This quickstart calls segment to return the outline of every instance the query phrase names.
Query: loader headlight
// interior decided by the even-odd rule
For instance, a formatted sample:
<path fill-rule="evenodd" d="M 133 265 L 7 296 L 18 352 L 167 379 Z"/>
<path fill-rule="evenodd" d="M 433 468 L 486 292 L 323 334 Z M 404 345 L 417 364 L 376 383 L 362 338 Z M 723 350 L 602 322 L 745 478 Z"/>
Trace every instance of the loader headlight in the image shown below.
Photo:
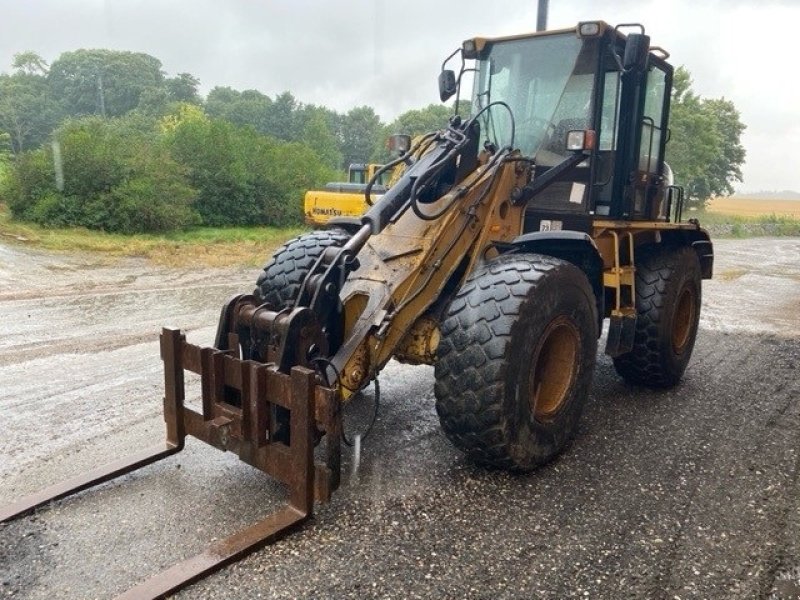
<path fill-rule="evenodd" d="M 477 48 L 475 40 L 471 39 L 463 42 L 462 49 L 463 57 L 466 59 L 475 59 L 477 56 Z"/>
<path fill-rule="evenodd" d="M 584 38 L 587 37 L 595 37 L 601 34 L 601 27 L 599 22 L 582 22 L 578 24 L 578 37 Z"/>
<path fill-rule="evenodd" d="M 394 134 L 387 139 L 387 146 L 391 153 L 397 156 L 404 154 L 411 148 L 411 136 L 403 134 Z"/>
<path fill-rule="evenodd" d="M 588 151 L 594 149 L 596 140 L 596 132 L 593 130 L 573 130 L 568 132 L 567 136 L 566 145 L 567 150 L 572 151 Z"/>
<path fill-rule="evenodd" d="M 487 38 L 476 37 L 471 39 L 465 40 L 462 44 L 462 55 L 465 60 L 481 59 L 487 47 Z"/>

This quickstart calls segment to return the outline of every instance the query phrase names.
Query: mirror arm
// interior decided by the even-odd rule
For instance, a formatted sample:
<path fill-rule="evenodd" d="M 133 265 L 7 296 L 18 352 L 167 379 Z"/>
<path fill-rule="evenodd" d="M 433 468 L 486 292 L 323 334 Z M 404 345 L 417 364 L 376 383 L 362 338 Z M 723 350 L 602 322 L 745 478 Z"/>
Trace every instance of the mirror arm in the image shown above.
<path fill-rule="evenodd" d="M 441 71 L 444 71 L 447 63 L 448 62 L 458 53 L 462 51 L 462 47 L 458 47 L 455 51 L 450 54 L 443 62 L 441 66 Z M 462 56 L 462 67 L 464 62 L 463 55 Z"/>
<path fill-rule="evenodd" d="M 454 106 L 454 115 L 459 116 L 459 107 L 461 87 L 461 79 L 465 71 L 466 62 L 462 50 L 461 55 L 461 67 L 456 82 L 456 98 Z"/>

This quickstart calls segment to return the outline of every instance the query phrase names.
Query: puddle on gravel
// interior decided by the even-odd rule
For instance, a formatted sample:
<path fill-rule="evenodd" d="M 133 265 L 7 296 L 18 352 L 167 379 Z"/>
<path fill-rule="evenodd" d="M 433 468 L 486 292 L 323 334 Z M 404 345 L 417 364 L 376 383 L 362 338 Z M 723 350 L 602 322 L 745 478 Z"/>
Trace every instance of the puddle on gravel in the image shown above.
<path fill-rule="evenodd" d="M 703 282 L 703 308 L 701 314 L 701 324 L 706 327 L 729 332 L 772 333 L 789 336 L 800 335 L 800 238 L 757 238 L 745 240 L 715 240 L 715 275 L 713 279 Z"/>

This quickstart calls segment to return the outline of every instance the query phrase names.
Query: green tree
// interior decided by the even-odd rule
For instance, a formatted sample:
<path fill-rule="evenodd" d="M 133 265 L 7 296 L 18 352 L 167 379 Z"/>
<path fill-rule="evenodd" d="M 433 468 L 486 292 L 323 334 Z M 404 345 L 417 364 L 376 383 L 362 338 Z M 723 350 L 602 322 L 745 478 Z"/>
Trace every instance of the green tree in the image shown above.
<path fill-rule="evenodd" d="M 120 116 L 137 107 L 144 90 L 163 87 L 164 81 L 161 62 L 155 57 L 142 53 L 101 49 L 81 50 L 63 53 L 50 67 L 48 78 L 53 95 L 61 100 L 66 114 L 73 116 L 97 114 L 105 116 Z"/>
<path fill-rule="evenodd" d="M 267 113 L 272 102 L 270 98 L 264 94 L 256 90 L 245 90 L 239 94 L 238 100 L 228 105 L 223 117 L 236 125 L 245 126 L 251 126 L 260 132 L 264 133 L 266 128 L 266 123 Z"/>
<path fill-rule="evenodd" d="M 456 108 L 456 101 L 453 102 L 453 112 L 459 114 L 462 118 L 466 118 L 470 116 L 472 108 L 470 100 L 462 99 L 458 100 L 458 105 Z"/>
<path fill-rule="evenodd" d="M 0 136 L 0 161 L 4 164 L 10 162 L 12 155 L 11 138 L 10 134 L 1 131 Z"/>
<path fill-rule="evenodd" d="M 362 106 L 351 109 L 343 118 L 342 127 L 342 144 L 341 151 L 343 155 L 343 168 L 352 163 L 367 163 L 370 158 L 377 140 L 383 133 L 383 127 L 379 117 L 370 106 Z"/>
<path fill-rule="evenodd" d="M 165 85 L 166 91 L 170 101 L 177 102 L 183 102 L 193 104 L 201 104 L 201 99 L 198 90 L 201 81 L 196 77 L 188 73 L 178 73 L 175 77 L 165 79 Z"/>
<path fill-rule="evenodd" d="M 47 63 L 41 56 L 34 52 L 30 51 L 15 54 L 13 58 L 12 67 L 19 72 L 31 75 L 39 75 L 46 76 L 48 72 L 48 67 Z"/>
<path fill-rule="evenodd" d="M 208 94 L 205 103 L 205 109 L 208 115 L 215 118 L 225 118 L 225 113 L 229 105 L 237 101 L 241 96 L 241 92 L 227 86 L 215 86 Z"/>
<path fill-rule="evenodd" d="M 242 135 L 235 126 L 223 120 L 189 119 L 178 124 L 171 133 L 169 140 L 172 156 L 181 164 L 186 166 L 190 183 L 199 191 L 195 206 L 204 224 L 215 226 L 229 224 L 244 225 L 256 222 L 260 213 L 258 200 L 250 193 L 252 182 L 248 179 L 247 162 L 241 154 L 253 140 L 249 133 Z M 251 138 L 245 141 L 245 135 Z"/>
<path fill-rule="evenodd" d="M 449 118 L 453 113 L 453 109 L 447 106 L 436 104 L 431 104 L 421 109 L 413 109 L 401 114 L 391 123 L 385 127 L 374 142 L 372 158 L 376 162 L 386 162 L 391 158 L 386 143 L 390 135 L 397 134 L 406 134 L 415 137 L 422 134 L 441 129 L 447 126 Z"/>
<path fill-rule="evenodd" d="M 728 195 L 734 192 L 733 183 L 742 179 L 741 167 L 745 159 L 745 151 L 740 141 L 740 137 L 745 128 L 733 103 L 724 99 L 704 99 L 693 92 L 690 73 L 683 67 L 676 70 L 673 83 L 670 124 L 671 134 L 667 149 L 666 159 L 674 171 L 677 184 L 684 186 L 689 206 L 702 207 L 708 199 L 716 195 Z"/>
<path fill-rule="evenodd" d="M 305 145 L 312 149 L 323 165 L 327 166 L 331 169 L 340 169 L 342 165 L 342 157 L 337 140 L 322 111 L 316 111 L 311 114 L 306 121 L 301 140 Z"/>
<path fill-rule="evenodd" d="M 174 158 L 187 167 L 190 182 L 199 192 L 195 205 L 206 225 L 283 225 L 300 223 L 302 215 L 301 205 L 303 193 L 308 189 L 321 185 L 332 176 L 332 170 L 324 166 L 313 150 L 304 144 L 284 142 L 261 134 L 251 127 L 237 126 L 225 120 L 194 118 L 179 120 L 170 130 L 169 138 Z"/>
<path fill-rule="evenodd" d="M 168 93 L 165 88 L 157 87 L 143 89 L 140 95 L 136 110 L 145 115 L 156 117 L 166 114 L 169 110 L 170 101 Z"/>
<path fill-rule="evenodd" d="M 301 106 L 296 99 L 290 92 L 286 91 L 276 97 L 268 108 L 266 113 L 263 132 L 278 139 L 286 141 L 295 141 L 301 138 L 301 130 L 299 126 L 298 112 Z"/>
<path fill-rule="evenodd" d="M 5 186 L 10 208 L 15 217 L 51 226 L 78 226 L 125 233 L 172 230 L 189 226 L 197 222 L 197 216 L 190 206 L 197 192 L 187 185 L 183 167 L 171 158 L 167 147 L 161 142 L 153 120 L 137 115 L 109 120 L 93 117 L 70 120 L 54 133 L 55 143 L 21 155 L 15 162 Z"/>
<path fill-rule="evenodd" d="M 270 205 L 274 214 L 283 220 L 275 222 L 285 224 L 298 224 L 302 222 L 302 205 L 305 192 L 321 186 L 335 178 L 336 172 L 321 163 L 312 148 L 297 142 L 277 142 L 267 148 L 267 159 L 269 168 L 266 173 L 266 178 L 272 186 L 275 194 Z"/>
<path fill-rule="evenodd" d="M 250 90 L 238 91 L 228 87 L 215 87 L 209 94 L 205 104 L 207 113 L 213 117 L 225 119 L 237 125 L 248 125 L 263 133 L 267 130 L 267 113 L 272 102 L 268 96 L 256 90 Z"/>
<path fill-rule="evenodd" d="M 397 133 L 411 135 L 412 137 L 443 128 L 447 126 L 449 117 L 453 114 L 452 108 L 438 104 L 431 104 L 426 107 L 419 109 L 410 110 L 397 117 L 390 125 L 393 134 Z"/>
<path fill-rule="evenodd" d="M 709 168 L 711 193 L 718 195 L 731 195 L 734 191 L 733 182 L 742 182 L 741 166 L 745 163 L 746 152 L 739 140 L 746 127 L 741 121 L 739 112 L 732 102 L 723 98 L 709 99 L 704 101 L 704 109 L 713 116 L 716 130 L 722 143 Z"/>
<path fill-rule="evenodd" d="M 7 182 L 8 174 L 12 166 L 11 138 L 9 134 L 0 132 L 0 202 L 7 202 Z"/>
<path fill-rule="evenodd" d="M 46 140 L 60 118 L 58 106 L 43 75 L 29 73 L 25 68 L 11 75 L 5 74 L 0 75 L 0 132 L 5 132 L 10 136 L 11 148 L 14 154 L 36 147 Z"/>

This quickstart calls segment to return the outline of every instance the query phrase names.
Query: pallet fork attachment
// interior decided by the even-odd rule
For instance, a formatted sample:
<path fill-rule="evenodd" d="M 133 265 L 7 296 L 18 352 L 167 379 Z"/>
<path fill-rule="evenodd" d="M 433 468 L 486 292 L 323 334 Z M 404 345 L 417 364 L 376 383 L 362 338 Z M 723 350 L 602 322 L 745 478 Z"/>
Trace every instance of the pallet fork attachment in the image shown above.
<path fill-rule="evenodd" d="M 6 522 L 29 513 L 39 507 L 131 472 L 181 451 L 188 434 L 221 449 L 236 452 L 243 461 L 273 476 L 288 486 L 288 505 L 259 522 L 210 546 L 203 552 L 174 565 L 117 597 L 127 599 L 163 598 L 277 539 L 312 516 L 314 501 L 327 502 L 339 483 L 341 422 L 338 399 L 333 390 L 317 384 L 315 372 L 301 366 L 292 367 L 290 374 L 281 373 L 274 365 L 241 359 L 232 352 L 200 347 L 187 343 L 180 330 L 164 328 L 160 340 L 165 372 L 164 415 L 167 433 L 166 443 L 43 490 L 0 509 L 0 522 Z M 185 406 L 184 369 L 201 375 L 202 414 Z M 270 417 L 275 406 L 289 410 L 289 444 L 270 439 L 278 426 Z M 326 433 L 325 463 L 315 461 L 314 452 L 316 432 Z M 231 333 L 229 348 L 239 348 L 237 337 Z M 227 402 L 232 396 L 239 399 L 238 407 Z"/>

